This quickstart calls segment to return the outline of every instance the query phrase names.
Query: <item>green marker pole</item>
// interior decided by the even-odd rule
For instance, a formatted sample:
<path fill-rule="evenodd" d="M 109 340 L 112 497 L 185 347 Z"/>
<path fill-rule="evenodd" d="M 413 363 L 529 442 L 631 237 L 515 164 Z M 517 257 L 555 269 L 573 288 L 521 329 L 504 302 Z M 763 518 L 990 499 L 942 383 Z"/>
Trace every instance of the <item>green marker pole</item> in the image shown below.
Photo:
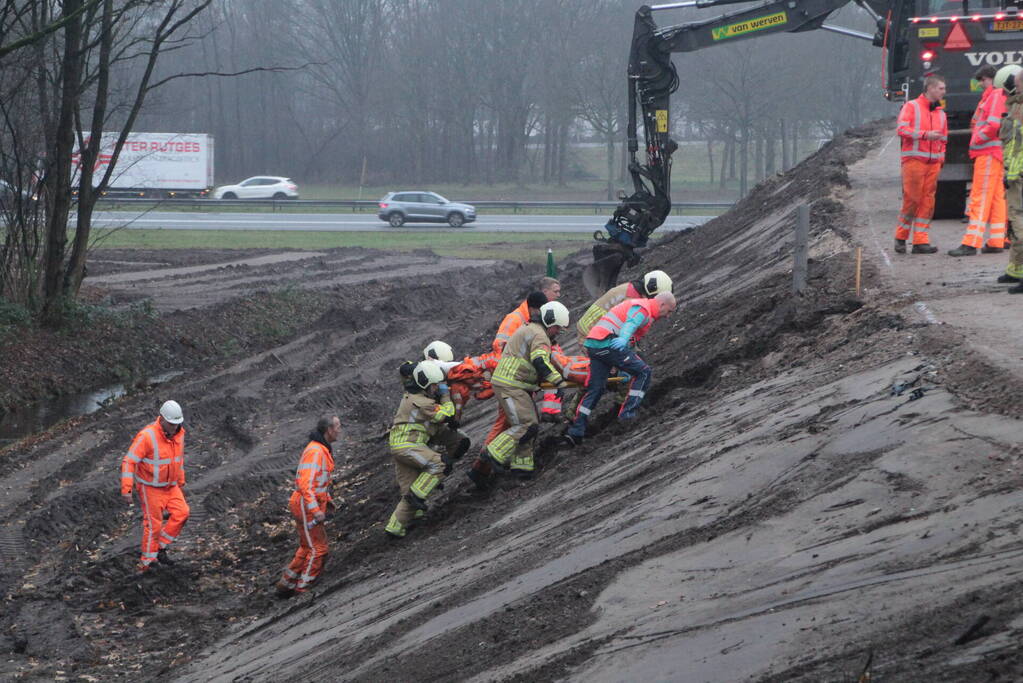
<path fill-rule="evenodd" d="M 547 251 L 547 256 L 546 273 L 547 277 L 557 278 L 557 270 L 552 250 L 550 247 Z"/>

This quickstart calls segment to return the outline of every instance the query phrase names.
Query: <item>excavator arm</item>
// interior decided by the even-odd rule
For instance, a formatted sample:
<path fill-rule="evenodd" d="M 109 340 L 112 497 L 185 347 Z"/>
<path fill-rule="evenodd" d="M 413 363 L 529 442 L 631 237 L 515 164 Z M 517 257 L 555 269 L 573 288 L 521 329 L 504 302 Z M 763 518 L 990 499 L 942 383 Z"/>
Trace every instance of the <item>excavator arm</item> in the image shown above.
<path fill-rule="evenodd" d="M 670 96 L 678 88 L 678 76 L 670 55 L 780 32 L 797 32 L 825 28 L 881 43 L 881 37 L 823 25 L 824 19 L 851 0 L 775 0 L 705 20 L 659 29 L 652 18 L 655 11 L 685 7 L 706 8 L 739 3 L 745 0 L 689 0 L 684 2 L 642 7 L 636 12 L 628 69 L 628 106 L 627 139 L 630 162 L 628 168 L 633 184 L 633 194 L 623 198 L 603 230 L 595 232 L 594 263 L 584 270 L 584 285 L 593 296 L 599 296 L 616 283 L 619 271 L 624 264 L 635 265 L 641 259 L 635 250 L 646 246 L 650 235 L 664 222 L 671 210 L 670 183 L 672 156 L 678 146 L 669 133 Z M 870 13 L 882 31 L 884 24 L 878 13 L 889 0 L 871 0 L 872 4 L 855 0 Z M 645 147 L 645 163 L 639 162 L 638 114 L 642 116 Z"/>

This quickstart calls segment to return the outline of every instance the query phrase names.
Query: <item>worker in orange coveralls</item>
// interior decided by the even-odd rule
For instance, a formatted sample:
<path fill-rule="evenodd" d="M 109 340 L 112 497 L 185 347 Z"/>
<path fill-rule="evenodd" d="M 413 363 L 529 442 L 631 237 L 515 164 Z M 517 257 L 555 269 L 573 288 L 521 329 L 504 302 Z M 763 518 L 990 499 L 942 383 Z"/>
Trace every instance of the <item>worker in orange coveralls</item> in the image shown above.
<path fill-rule="evenodd" d="M 969 157 L 974 160 L 974 170 L 968 206 L 969 225 L 960 246 L 948 252 L 949 256 L 959 257 L 978 254 L 978 248 L 984 253 L 1001 253 L 1005 247 L 1007 211 L 1004 184 L 1003 148 L 999 135 L 1002 117 L 1006 114 L 1006 95 L 1003 89 L 993 87 L 993 80 L 996 73 L 994 67 L 987 65 L 976 72 L 975 78 L 986 87 L 973 118 L 972 133 L 969 145 Z M 983 238 L 986 231 L 990 231 L 986 246 Z"/>
<path fill-rule="evenodd" d="M 334 462 L 331 444 L 339 438 L 341 430 L 340 419 L 336 416 L 320 418 L 300 458 L 295 477 L 295 490 L 290 497 L 289 506 L 298 536 L 299 546 L 290 564 L 285 568 L 282 576 L 276 585 L 277 596 L 284 598 L 306 591 L 320 575 L 329 553 L 324 525 L 327 516 L 333 512 L 334 506 L 329 491 Z"/>
<path fill-rule="evenodd" d="M 492 343 L 492 350 L 497 353 L 501 353 L 505 345 L 515 331 L 530 321 L 530 309 L 537 309 L 549 301 L 555 301 L 560 297 L 561 287 L 558 280 L 548 277 L 542 277 L 539 284 L 539 292 L 543 294 L 544 299 L 540 301 L 535 292 L 529 296 L 534 297 L 534 301 L 530 301 L 529 297 L 521 302 L 512 312 L 505 316 Z"/>
<path fill-rule="evenodd" d="M 911 254 L 931 254 L 939 250 L 929 242 L 929 230 L 934 211 L 938 176 L 944 163 L 948 131 L 946 113 L 939 107 L 947 89 L 943 76 L 933 75 L 926 76 L 923 93 L 903 106 L 898 118 L 897 132 L 901 140 L 901 165 L 903 201 L 897 224 L 894 250 L 898 253 L 906 253 L 907 241 L 912 230 L 913 236 Z"/>
<path fill-rule="evenodd" d="M 141 558 L 136 568 L 141 574 L 149 571 L 155 561 L 168 566 L 175 564 L 167 555 L 166 548 L 176 539 L 189 516 L 189 508 L 181 490 L 185 483 L 183 459 L 185 429 L 181 426 L 184 420 L 181 406 L 171 399 L 162 405 L 158 419 L 138 432 L 121 464 L 121 496 L 131 506 L 133 489 L 137 494 L 142 512 Z M 164 523 L 164 512 L 169 512 L 169 519 Z"/>

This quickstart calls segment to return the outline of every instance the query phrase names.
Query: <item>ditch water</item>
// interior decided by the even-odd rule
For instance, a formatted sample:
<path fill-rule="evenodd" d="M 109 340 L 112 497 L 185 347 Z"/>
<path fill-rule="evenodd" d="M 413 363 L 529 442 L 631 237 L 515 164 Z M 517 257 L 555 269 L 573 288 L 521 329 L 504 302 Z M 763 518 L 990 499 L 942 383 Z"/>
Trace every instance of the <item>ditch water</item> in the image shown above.
<path fill-rule="evenodd" d="M 41 432 L 64 419 L 92 413 L 98 410 L 109 402 L 127 394 L 129 389 L 123 384 L 116 384 L 101 388 L 17 407 L 9 412 L 0 412 L 0 448 L 18 440 Z M 159 374 L 149 378 L 147 384 L 153 386 L 164 383 L 182 374 L 182 370 L 174 370 Z"/>

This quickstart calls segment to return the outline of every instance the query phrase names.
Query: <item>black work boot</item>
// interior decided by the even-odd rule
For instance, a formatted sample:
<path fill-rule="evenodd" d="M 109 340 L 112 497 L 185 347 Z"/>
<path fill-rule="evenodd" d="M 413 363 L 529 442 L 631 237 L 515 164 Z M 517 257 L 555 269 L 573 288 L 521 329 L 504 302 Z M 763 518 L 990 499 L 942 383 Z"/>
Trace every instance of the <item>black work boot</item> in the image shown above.
<path fill-rule="evenodd" d="M 981 253 L 1001 253 L 1005 250 L 1001 247 L 987 246 L 987 245 L 981 248 Z"/>
<path fill-rule="evenodd" d="M 158 551 L 157 560 L 160 564 L 168 566 L 172 566 L 176 563 L 170 559 L 165 548 Z"/>
<path fill-rule="evenodd" d="M 895 239 L 894 252 L 902 254 L 906 253 L 906 240 L 902 239 Z"/>
<path fill-rule="evenodd" d="M 570 435 L 566 433 L 561 438 L 558 443 L 558 446 L 562 448 L 574 448 L 581 445 L 583 441 L 583 437 Z"/>
<path fill-rule="evenodd" d="M 472 468 L 467 471 L 466 476 L 472 483 L 477 491 L 487 491 L 490 487 L 490 476 L 478 469 Z"/>
<path fill-rule="evenodd" d="M 955 249 L 949 251 L 946 253 L 950 256 L 957 257 L 973 255 L 977 255 L 977 248 L 966 245 L 961 245 Z"/>
<path fill-rule="evenodd" d="M 911 254 L 932 254 L 938 252 L 938 248 L 936 246 L 929 244 L 914 244 L 911 250 Z"/>
<path fill-rule="evenodd" d="M 1007 290 L 1008 293 L 1013 294 L 1023 294 L 1023 281 L 1015 286 Z"/>
<path fill-rule="evenodd" d="M 997 278 L 997 282 L 1001 284 L 1014 284 L 1020 282 L 1019 278 L 1006 274 L 1002 274 Z"/>
<path fill-rule="evenodd" d="M 428 508 L 426 501 L 413 494 L 410 492 L 404 496 L 405 501 L 411 505 L 414 509 L 421 510 L 425 512 Z"/>

